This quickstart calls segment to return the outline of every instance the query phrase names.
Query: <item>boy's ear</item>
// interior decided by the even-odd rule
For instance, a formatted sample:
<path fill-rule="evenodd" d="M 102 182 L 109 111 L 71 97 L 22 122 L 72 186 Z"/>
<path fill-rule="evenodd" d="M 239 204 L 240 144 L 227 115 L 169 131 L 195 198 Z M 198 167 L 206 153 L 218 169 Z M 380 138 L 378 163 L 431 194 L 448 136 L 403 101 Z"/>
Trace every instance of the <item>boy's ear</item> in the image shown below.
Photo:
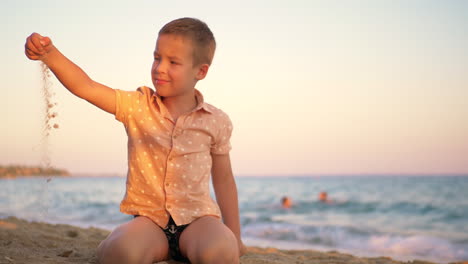
<path fill-rule="evenodd" d="M 196 77 L 197 80 L 201 80 L 205 78 L 208 72 L 209 66 L 208 64 L 200 64 L 202 65 L 198 66 L 198 71 Z"/>

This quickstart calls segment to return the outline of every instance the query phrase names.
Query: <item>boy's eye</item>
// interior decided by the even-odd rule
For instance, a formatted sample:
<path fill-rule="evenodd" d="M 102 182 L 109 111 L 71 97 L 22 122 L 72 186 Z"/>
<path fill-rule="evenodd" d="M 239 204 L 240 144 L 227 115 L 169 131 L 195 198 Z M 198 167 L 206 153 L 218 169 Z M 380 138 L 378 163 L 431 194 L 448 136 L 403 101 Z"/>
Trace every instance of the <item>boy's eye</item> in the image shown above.
<path fill-rule="evenodd" d="M 161 59 L 158 57 L 154 57 L 155 62 L 156 61 L 159 61 Z"/>

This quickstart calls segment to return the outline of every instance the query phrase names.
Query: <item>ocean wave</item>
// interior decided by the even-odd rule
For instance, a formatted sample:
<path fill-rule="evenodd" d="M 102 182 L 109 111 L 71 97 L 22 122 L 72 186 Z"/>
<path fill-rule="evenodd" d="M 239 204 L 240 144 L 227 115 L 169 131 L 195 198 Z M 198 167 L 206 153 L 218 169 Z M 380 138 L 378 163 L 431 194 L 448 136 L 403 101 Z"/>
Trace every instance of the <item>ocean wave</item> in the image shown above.
<path fill-rule="evenodd" d="M 380 233 L 354 227 L 326 225 L 318 226 L 302 226 L 294 224 L 282 223 L 259 223 L 243 226 L 243 235 L 249 239 L 266 240 L 275 243 L 282 243 L 289 242 L 302 244 L 306 247 L 311 248 L 327 248 L 331 250 L 336 250 L 356 252 L 364 252 L 368 255 L 382 255 L 391 256 L 397 259 L 403 260 L 418 259 L 429 259 L 435 261 L 443 262 L 454 261 L 468 258 L 468 250 L 465 244 L 455 243 L 445 239 L 433 237 L 416 235 L 412 236 L 405 236 L 392 234 Z"/>

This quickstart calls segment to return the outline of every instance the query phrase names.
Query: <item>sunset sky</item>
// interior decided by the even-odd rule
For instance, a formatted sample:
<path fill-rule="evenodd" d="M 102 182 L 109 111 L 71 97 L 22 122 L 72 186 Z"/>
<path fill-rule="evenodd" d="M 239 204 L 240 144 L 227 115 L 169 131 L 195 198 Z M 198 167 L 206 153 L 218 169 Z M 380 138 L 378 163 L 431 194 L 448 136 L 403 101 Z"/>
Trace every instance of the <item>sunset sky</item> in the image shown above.
<path fill-rule="evenodd" d="M 234 124 L 231 158 L 236 175 L 410 174 L 468 174 L 468 1 L 298 1 L 214 1 L 158 1 L 154 0 L 136 1 L 34 1 L 16 0 L 0 2 L 1 47 L 4 52 L 1 68 L 3 102 L 1 108 L 0 164 L 39 165 L 44 155 L 42 137 L 44 107 L 39 63 L 28 60 L 24 54 L 25 38 L 34 31 L 49 37 L 63 53 L 80 66 L 95 80 L 113 88 L 133 90 L 142 85 L 152 86 L 150 71 L 157 32 L 166 22 L 185 16 L 200 18 L 211 27 L 218 44 L 214 61 L 206 79 L 198 83 L 197 88 L 203 92 L 206 101 L 222 109 L 229 114 Z M 123 126 L 111 115 L 72 95 L 52 77 L 54 99 L 57 105 L 59 129 L 53 131 L 48 144 L 53 166 L 67 169 L 76 174 L 126 174 L 126 135 Z"/>

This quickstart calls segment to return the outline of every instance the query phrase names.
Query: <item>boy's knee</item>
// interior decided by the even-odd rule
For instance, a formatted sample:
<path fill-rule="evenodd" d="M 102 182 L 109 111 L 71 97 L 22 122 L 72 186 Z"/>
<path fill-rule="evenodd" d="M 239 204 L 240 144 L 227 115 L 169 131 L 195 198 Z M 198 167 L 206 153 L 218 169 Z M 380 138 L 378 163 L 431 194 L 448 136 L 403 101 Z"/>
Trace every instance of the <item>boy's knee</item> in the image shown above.
<path fill-rule="evenodd" d="M 231 243 L 215 243 L 217 244 L 206 247 L 198 252 L 196 259 L 192 261 L 193 263 L 214 264 L 220 263 L 233 264 L 239 264 L 239 255 L 237 247 L 237 244 L 231 245 Z"/>
<path fill-rule="evenodd" d="M 106 239 L 106 240 L 102 241 L 99 246 L 97 252 L 98 259 L 100 264 L 138 264 L 142 263 L 141 255 L 139 255 L 137 251 L 132 249 L 130 245 L 124 241 Z"/>

